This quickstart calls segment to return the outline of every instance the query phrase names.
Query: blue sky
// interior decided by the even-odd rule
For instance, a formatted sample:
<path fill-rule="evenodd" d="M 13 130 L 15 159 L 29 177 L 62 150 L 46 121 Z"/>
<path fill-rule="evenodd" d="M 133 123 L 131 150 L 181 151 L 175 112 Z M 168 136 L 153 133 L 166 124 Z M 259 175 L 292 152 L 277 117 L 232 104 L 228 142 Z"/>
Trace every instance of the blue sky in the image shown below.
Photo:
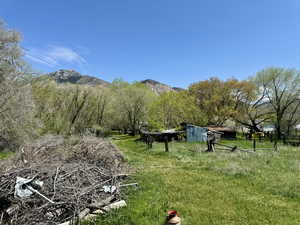
<path fill-rule="evenodd" d="M 34 69 L 44 72 L 54 71 L 62 68 L 67 69 L 74 69 L 82 73 L 96 76 L 109 81 L 120 77 L 128 81 L 140 80 L 150 78 L 175 86 L 186 87 L 193 82 L 206 79 L 212 76 L 216 76 L 222 79 L 233 77 L 244 79 L 262 69 L 271 66 L 289 67 L 300 69 L 300 0 L 292 0 L 177 0 L 63 0 L 1 0 L 0 16 L 11 28 L 15 28 L 23 34 L 22 45 L 26 51 L 26 58 Z"/>

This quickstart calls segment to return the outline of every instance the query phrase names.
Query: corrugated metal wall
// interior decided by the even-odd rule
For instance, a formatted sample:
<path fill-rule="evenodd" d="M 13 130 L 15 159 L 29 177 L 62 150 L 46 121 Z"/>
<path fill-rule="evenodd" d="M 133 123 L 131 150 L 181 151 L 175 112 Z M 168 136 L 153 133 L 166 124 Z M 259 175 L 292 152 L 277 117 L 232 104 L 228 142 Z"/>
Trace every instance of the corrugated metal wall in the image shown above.
<path fill-rule="evenodd" d="M 206 142 L 207 140 L 207 128 L 200 127 L 188 124 L 186 128 L 187 136 L 187 142 Z"/>

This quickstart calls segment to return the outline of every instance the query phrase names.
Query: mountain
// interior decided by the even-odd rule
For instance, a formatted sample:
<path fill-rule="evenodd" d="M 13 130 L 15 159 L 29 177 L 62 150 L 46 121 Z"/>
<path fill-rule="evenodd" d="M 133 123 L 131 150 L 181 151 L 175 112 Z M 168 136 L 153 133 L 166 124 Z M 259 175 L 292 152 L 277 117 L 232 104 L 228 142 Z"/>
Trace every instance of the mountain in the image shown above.
<path fill-rule="evenodd" d="M 78 84 L 96 86 L 108 86 L 110 83 L 101 79 L 94 77 L 86 75 L 83 75 L 76 71 L 72 70 L 66 70 L 62 69 L 55 72 L 49 73 L 46 75 L 52 78 L 58 83 L 67 83 Z"/>
<path fill-rule="evenodd" d="M 143 83 L 152 89 L 155 93 L 159 95 L 165 92 L 174 91 L 180 91 L 184 90 L 184 89 L 176 87 L 172 87 L 168 85 L 164 84 L 154 80 L 148 79 L 144 80 L 140 82 Z"/>
<path fill-rule="evenodd" d="M 60 70 L 46 74 L 46 76 L 47 76 L 53 79 L 58 83 L 65 83 L 78 84 L 96 86 L 100 86 L 105 87 L 109 85 L 110 83 L 101 79 L 91 76 L 87 75 L 83 75 L 78 72 L 74 70 L 72 70 L 60 69 Z M 151 88 L 155 93 L 159 95 L 165 92 L 174 91 L 181 91 L 185 89 L 170 86 L 151 79 L 147 79 L 140 82 Z"/>

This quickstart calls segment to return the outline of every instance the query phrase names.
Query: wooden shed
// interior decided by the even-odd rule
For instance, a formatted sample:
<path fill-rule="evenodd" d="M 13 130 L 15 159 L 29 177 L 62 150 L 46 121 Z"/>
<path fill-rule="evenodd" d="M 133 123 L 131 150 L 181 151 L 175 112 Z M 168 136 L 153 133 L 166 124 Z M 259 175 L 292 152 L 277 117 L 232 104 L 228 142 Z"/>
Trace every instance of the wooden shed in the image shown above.
<path fill-rule="evenodd" d="M 222 133 L 221 138 L 224 139 L 236 139 L 236 130 L 232 128 L 228 127 L 214 126 L 210 126 L 206 128 L 209 129 L 207 130 L 220 132 Z"/>

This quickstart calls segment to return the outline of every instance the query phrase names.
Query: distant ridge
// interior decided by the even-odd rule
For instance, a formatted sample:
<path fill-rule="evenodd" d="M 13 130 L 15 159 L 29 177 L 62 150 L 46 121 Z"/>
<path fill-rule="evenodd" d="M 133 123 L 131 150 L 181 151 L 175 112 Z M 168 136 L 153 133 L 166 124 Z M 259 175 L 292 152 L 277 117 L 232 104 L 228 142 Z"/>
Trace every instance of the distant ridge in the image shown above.
<path fill-rule="evenodd" d="M 181 91 L 185 90 L 183 88 L 173 87 L 170 86 L 151 79 L 147 79 L 140 82 L 143 83 L 152 89 L 155 93 L 159 95 L 166 92 L 173 91 Z"/>
<path fill-rule="evenodd" d="M 54 80 L 58 83 L 62 84 L 67 83 L 73 84 L 86 85 L 97 86 L 106 87 L 110 85 L 110 82 L 88 75 L 83 75 L 78 72 L 74 70 L 61 69 L 47 74 L 43 76 L 47 76 Z M 159 95 L 166 92 L 173 91 L 180 91 L 184 90 L 183 88 L 173 87 L 151 79 L 147 79 L 140 82 L 146 85 L 150 88 L 157 94 Z"/>
<path fill-rule="evenodd" d="M 87 75 L 83 75 L 78 72 L 74 70 L 68 70 L 62 69 L 55 72 L 49 73 L 45 75 L 50 76 L 48 77 L 52 78 L 58 83 L 65 83 L 78 84 L 96 86 L 108 86 L 110 83 L 101 79 L 91 76 Z"/>

